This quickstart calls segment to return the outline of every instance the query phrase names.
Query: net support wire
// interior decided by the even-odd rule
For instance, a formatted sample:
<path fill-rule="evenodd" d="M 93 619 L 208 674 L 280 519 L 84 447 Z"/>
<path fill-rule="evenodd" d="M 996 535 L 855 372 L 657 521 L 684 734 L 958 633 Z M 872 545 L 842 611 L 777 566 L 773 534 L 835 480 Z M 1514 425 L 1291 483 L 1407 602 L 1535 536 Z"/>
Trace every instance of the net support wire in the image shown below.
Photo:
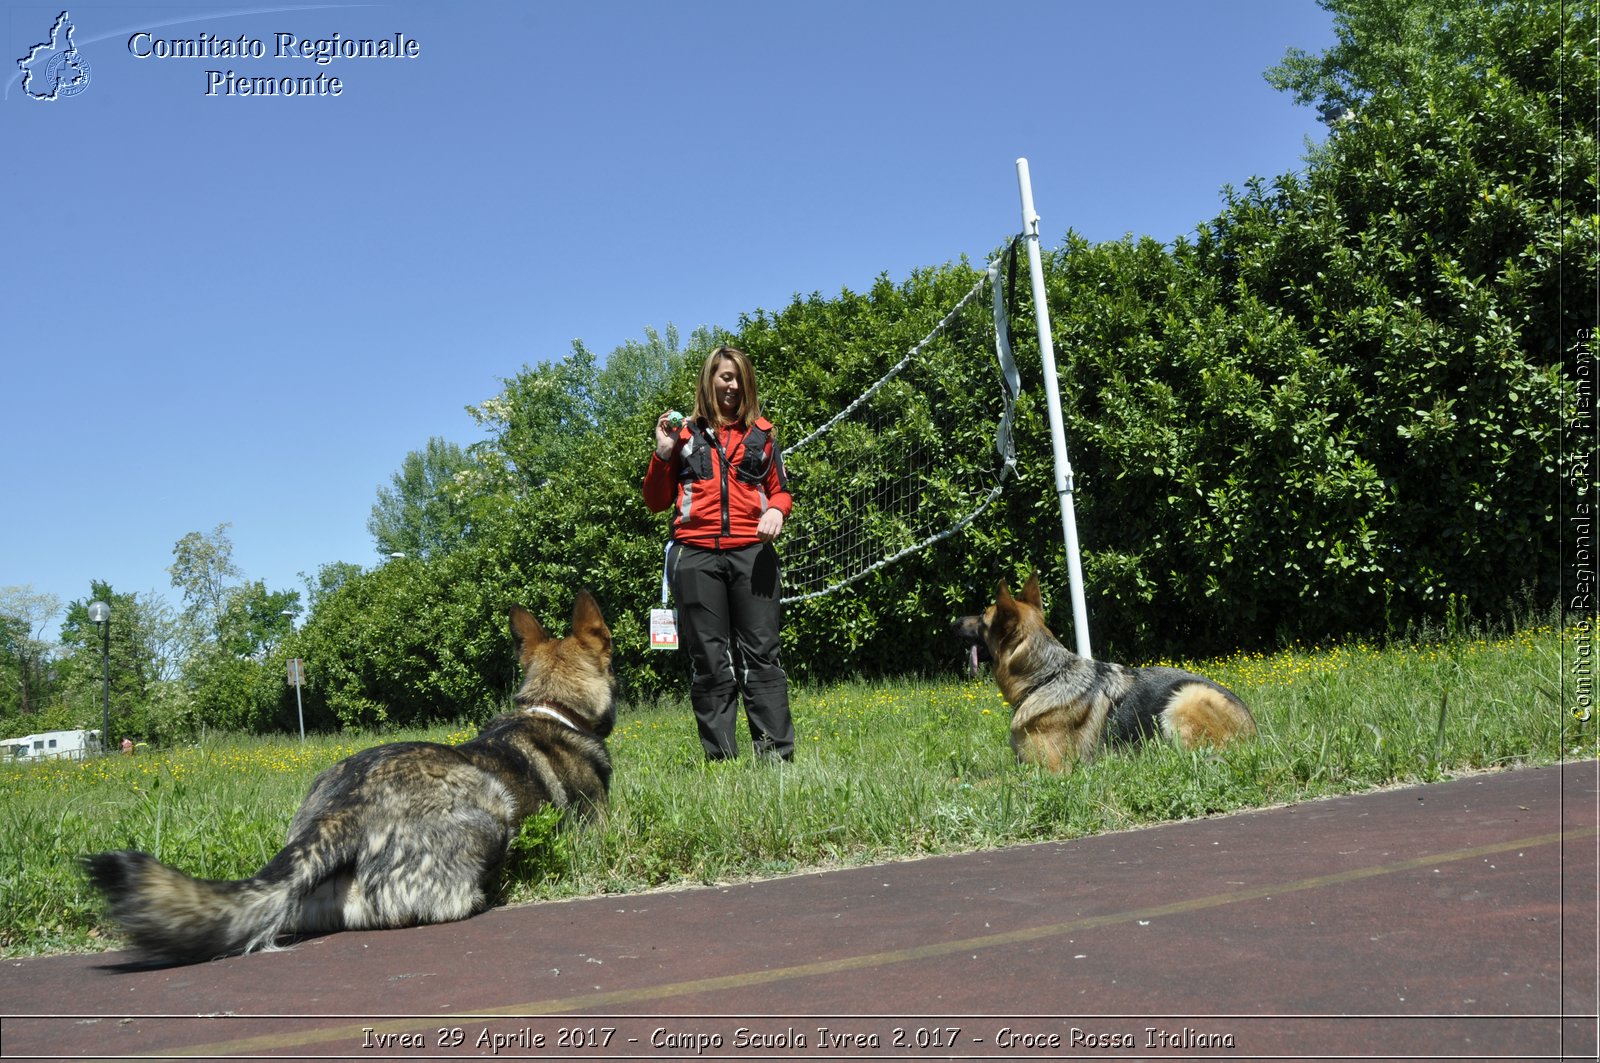
<path fill-rule="evenodd" d="M 998 282 L 1000 267 L 998 258 L 989 264 L 984 274 L 926 336 L 916 344 L 882 377 L 831 419 L 785 451 L 791 453 L 805 446 L 845 419 L 903 371 L 988 285 L 992 291 L 997 356 L 1001 369 L 1004 403 L 996 434 L 996 448 L 1001 464 L 995 485 L 976 507 L 949 527 L 874 563 L 861 571 L 819 590 L 779 599 L 781 604 L 788 605 L 827 595 L 848 586 L 897 561 L 962 531 L 973 523 L 1003 492 L 1006 482 L 1016 471 L 1016 463 L 1011 426 L 1016 398 L 1020 392 L 1020 376 L 1015 365 L 1009 340 L 1004 294 Z"/>
<path fill-rule="evenodd" d="M 872 398 L 879 390 L 901 374 L 941 332 L 945 330 L 976 297 L 991 280 L 987 274 L 977 282 L 937 324 L 877 381 L 870 386 L 842 410 L 808 435 L 785 449 L 786 455 L 800 450 L 844 420 Z"/>

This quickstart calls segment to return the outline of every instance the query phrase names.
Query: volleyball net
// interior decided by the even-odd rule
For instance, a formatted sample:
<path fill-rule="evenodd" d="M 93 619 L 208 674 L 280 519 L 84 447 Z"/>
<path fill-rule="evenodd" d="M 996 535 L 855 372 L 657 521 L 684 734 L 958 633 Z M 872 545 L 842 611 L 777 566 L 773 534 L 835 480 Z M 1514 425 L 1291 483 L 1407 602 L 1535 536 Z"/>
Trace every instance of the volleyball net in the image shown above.
<path fill-rule="evenodd" d="M 1016 469 L 1011 423 L 1021 382 L 1013 359 L 1008 324 L 1008 292 L 998 258 L 926 334 L 846 407 L 782 452 L 792 485 L 809 497 L 807 505 L 797 506 L 780 539 L 787 605 L 831 594 L 966 529 L 999 498 Z M 994 387 L 975 388 L 972 362 L 976 357 L 992 363 Z M 1016 243 L 1004 257 L 1014 266 Z"/>

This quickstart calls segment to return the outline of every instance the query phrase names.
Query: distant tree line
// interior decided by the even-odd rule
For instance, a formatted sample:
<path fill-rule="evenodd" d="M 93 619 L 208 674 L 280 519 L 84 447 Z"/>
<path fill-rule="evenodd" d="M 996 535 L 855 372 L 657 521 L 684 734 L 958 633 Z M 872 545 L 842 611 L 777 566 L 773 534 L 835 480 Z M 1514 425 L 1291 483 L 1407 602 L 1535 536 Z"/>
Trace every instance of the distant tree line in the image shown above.
<path fill-rule="evenodd" d="M 25 586 L 0 587 L 0 738 L 47 730 L 102 726 L 106 654 L 114 746 L 123 737 L 160 742 L 188 736 L 207 728 L 239 729 L 260 725 L 260 720 L 245 711 L 275 649 L 290 632 L 301 602 L 299 591 L 271 591 L 260 581 L 246 580 L 233 563 L 229 525 L 222 524 L 209 533 L 191 532 L 175 543 L 169 573 L 183 605 L 175 608 L 161 595 L 119 592 L 103 580 L 90 580 L 88 594 L 67 604 Z M 90 619 L 89 605 L 97 600 L 110 606 L 110 620 L 104 629 Z M 48 626 L 60 618 L 56 638 L 49 638 Z"/>

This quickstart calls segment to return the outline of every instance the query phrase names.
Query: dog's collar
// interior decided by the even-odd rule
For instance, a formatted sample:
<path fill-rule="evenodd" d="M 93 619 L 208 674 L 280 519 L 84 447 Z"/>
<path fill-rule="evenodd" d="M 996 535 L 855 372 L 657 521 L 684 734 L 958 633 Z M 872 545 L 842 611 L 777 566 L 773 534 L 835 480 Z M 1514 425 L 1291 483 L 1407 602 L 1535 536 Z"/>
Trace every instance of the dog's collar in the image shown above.
<path fill-rule="evenodd" d="M 535 704 L 519 706 L 520 711 L 531 716 L 542 716 L 553 719 L 580 733 L 590 733 L 588 728 L 582 725 L 575 713 L 567 707 L 557 702 L 549 701 L 542 701 Z"/>

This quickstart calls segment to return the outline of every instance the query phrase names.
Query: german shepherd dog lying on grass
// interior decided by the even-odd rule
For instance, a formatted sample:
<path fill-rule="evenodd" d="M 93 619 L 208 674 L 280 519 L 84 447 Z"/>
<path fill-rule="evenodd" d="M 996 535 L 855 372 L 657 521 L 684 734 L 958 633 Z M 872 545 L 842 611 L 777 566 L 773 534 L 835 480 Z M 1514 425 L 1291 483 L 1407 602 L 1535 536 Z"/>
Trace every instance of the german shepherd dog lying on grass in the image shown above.
<path fill-rule="evenodd" d="M 551 804 L 585 815 L 604 809 L 612 766 L 604 740 L 615 722 L 611 633 L 592 595 L 579 591 L 568 637 L 553 640 L 526 609 L 512 607 L 510 621 L 524 678 L 511 713 L 489 723 L 476 738 L 456 747 L 426 742 L 390 743 L 363 750 L 321 772 L 291 823 L 286 846 L 252 877 L 240 881 L 198 880 L 135 851 L 105 852 L 85 858 L 85 868 L 129 942 L 156 962 L 185 963 L 272 947 L 280 937 L 353 929 L 393 928 L 463 919 L 489 907 L 498 873 L 525 817 Z"/>
<path fill-rule="evenodd" d="M 1044 622 L 1037 573 L 1033 573 L 1018 597 L 1013 597 L 1003 579 L 998 582 L 996 600 L 982 614 L 960 618 L 954 627 L 958 636 L 987 650 L 1000 691 L 1013 708 L 1009 738 L 1018 760 L 1042 765 L 1055 772 L 1070 771 L 1077 761 L 1088 762 L 1106 742 L 1137 742 L 1158 733 L 1191 748 L 1203 744 L 1221 744 L 1256 733 L 1255 720 L 1241 699 L 1226 688 L 1197 674 L 1169 667 L 1134 668 L 1086 659 L 1063 647 Z"/>

